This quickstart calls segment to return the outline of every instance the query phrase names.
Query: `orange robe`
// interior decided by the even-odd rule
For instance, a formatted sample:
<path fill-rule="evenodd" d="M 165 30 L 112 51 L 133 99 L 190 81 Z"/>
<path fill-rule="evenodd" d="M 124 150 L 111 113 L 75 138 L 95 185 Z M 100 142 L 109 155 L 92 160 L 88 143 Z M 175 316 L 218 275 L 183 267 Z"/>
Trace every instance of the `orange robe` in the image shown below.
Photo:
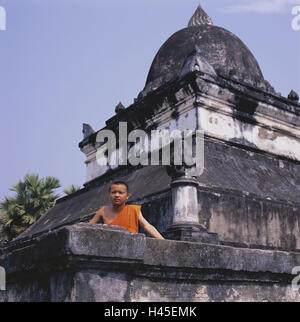
<path fill-rule="evenodd" d="M 109 224 L 107 225 L 112 226 L 120 226 L 134 233 L 138 233 L 138 220 L 139 214 L 141 210 L 141 206 L 139 205 L 125 205 L 121 211 L 115 219 Z"/>

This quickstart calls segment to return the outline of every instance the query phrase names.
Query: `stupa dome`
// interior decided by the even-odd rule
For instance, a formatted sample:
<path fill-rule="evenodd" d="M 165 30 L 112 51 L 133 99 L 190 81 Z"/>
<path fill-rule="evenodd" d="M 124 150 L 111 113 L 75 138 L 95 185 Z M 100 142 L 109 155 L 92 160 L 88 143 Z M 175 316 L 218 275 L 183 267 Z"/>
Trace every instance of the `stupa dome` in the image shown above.
<path fill-rule="evenodd" d="M 180 76 L 189 58 L 197 56 L 200 62 L 205 68 L 204 72 L 214 71 L 216 75 L 232 79 L 249 84 L 264 89 L 268 89 L 269 84 L 265 81 L 259 65 L 254 56 L 249 49 L 237 36 L 223 28 L 213 25 L 211 20 L 199 5 L 194 15 L 190 20 L 188 27 L 181 30 L 172 35 L 161 47 L 154 59 L 147 77 L 146 87 L 158 87 L 164 83 L 176 78 Z"/>

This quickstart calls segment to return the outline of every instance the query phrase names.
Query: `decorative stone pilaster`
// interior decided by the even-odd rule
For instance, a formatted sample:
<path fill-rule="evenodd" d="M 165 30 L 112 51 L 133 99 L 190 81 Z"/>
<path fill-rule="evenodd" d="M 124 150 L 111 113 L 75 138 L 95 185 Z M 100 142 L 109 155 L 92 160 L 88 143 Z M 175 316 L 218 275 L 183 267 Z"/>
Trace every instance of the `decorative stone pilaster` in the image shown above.
<path fill-rule="evenodd" d="M 206 228 L 199 224 L 198 209 L 198 202 L 197 191 L 198 183 L 196 179 L 186 175 L 187 168 L 184 166 L 168 166 L 167 171 L 168 175 L 173 178 L 171 184 L 172 191 L 173 221 L 171 225 L 164 234 L 165 238 L 169 239 L 189 241 L 212 243 L 217 243 L 217 234 L 212 233 L 208 233 Z"/>

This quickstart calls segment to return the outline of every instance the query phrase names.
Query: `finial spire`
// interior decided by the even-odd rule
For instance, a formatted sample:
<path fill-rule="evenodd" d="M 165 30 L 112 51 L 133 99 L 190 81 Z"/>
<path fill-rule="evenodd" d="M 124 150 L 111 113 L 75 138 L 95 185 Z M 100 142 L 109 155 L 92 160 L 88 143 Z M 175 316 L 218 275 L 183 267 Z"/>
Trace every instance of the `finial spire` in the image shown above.
<path fill-rule="evenodd" d="M 92 134 L 96 132 L 93 129 L 89 124 L 83 123 L 83 127 L 82 132 L 84 136 L 84 139 L 91 135 Z"/>
<path fill-rule="evenodd" d="M 118 102 L 120 103 L 116 106 L 115 111 L 116 115 L 117 114 L 123 111 L 124 109 L 125 111 L 125 108 L 121 102 Z"/>
<path fill-rule="evenodd" d="M 208 24 L 212 25 L 213 23 L 211 19 L 202 8 L 200 4 L 199 4 L 194 14 L 191 18 L 188 24 L 188 27 L 195 26 L 203 25 Z"/>

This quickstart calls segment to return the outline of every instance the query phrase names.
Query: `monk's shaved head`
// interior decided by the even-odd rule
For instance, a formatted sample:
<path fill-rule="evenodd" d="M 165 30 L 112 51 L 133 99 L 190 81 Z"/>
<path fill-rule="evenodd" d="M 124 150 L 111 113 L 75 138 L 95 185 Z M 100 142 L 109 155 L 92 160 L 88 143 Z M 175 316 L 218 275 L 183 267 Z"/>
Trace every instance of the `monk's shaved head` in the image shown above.
<path fill-rule="evenodd" d="M 110 186 L 109 191 L 110 192 L 112 185 L 124 185 L 126 188 L 128 194 L 129 192 L 129 187 L 127 183 L 123 181 L 117 181 L 113 182 Z"/>

